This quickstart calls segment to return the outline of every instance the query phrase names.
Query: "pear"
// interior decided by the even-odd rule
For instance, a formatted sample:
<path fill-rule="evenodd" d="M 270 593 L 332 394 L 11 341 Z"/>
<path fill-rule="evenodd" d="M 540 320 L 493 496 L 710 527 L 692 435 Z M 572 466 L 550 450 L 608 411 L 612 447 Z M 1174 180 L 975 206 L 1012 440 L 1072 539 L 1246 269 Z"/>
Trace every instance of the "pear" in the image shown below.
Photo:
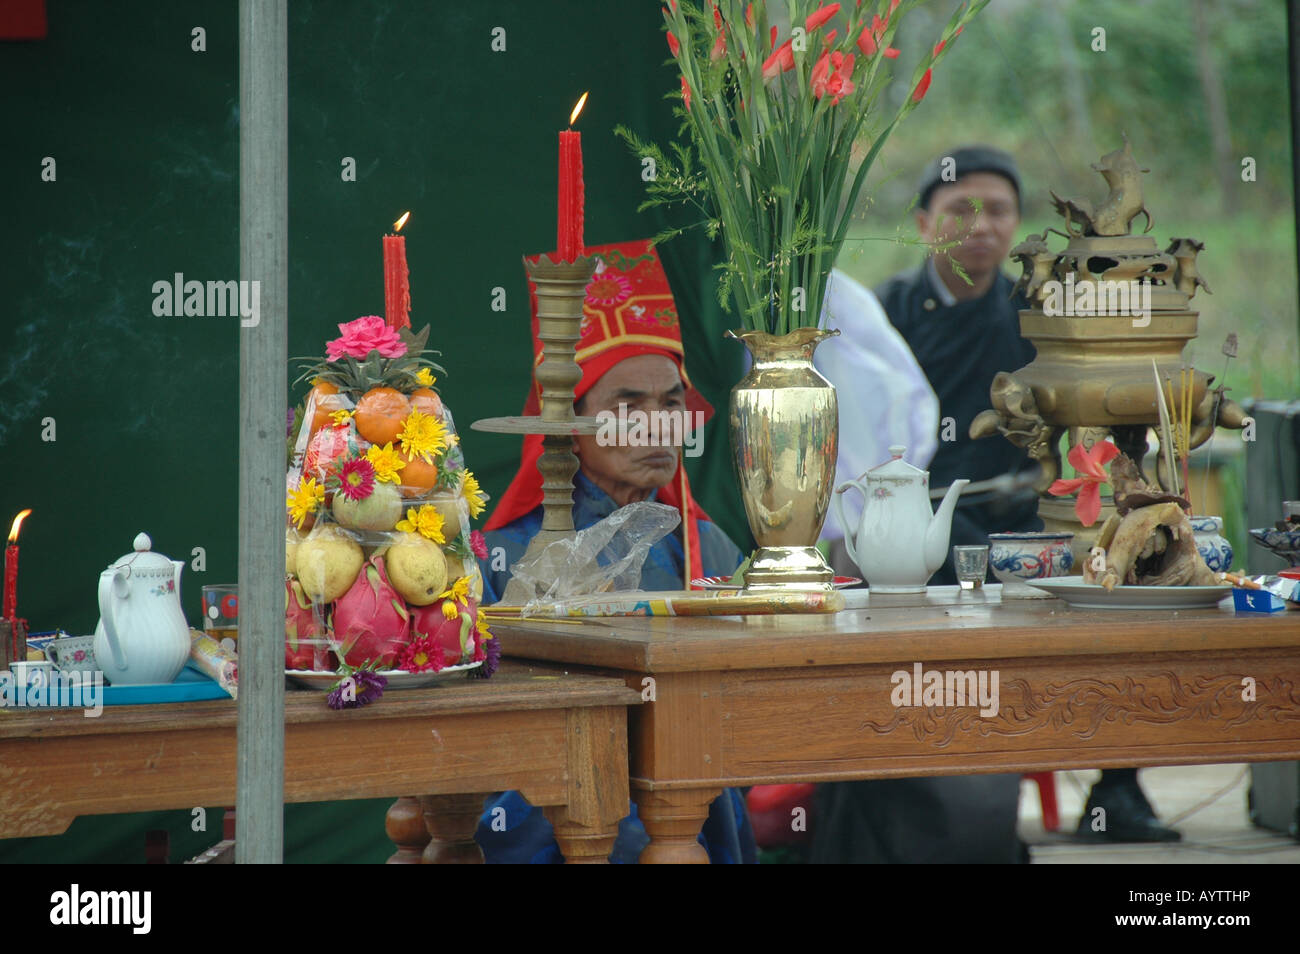
<path fill-rule="evenodd" d="M 313 602 L 324 604 L 334 602 L 352 586 L 364 562 L 361 547 L 347 532 L 335 525 L 324 524 L 316 528 L 297 548 L 295 569 L 303 590 Z"/>
<path fill-rule="evenodd" d="M 413 606 L 424 606 L 434 603 L 447 588 L 448 576 L 447 561 L 440 547 L 432 541 L 416 533 L 405 532 L 392 541 L 385 555 L 385 561 L 389 579 L 393 587 L 401 597 Z"/>
<path fill-rule="evenodd" d="M 286 576 L 296 576 L 297 552 L 299 547 L 305 538 L 301 532 L 293 528 L 286 528 L 285 568 Z"/>
<path fill-rule="evenodd" d="M 463 558 L 453 555 L 447 555 L 448 569 L 448 579 L 453 581 L 463 577 L 469 577 L 470 581 L 469 595 L 476 601 L 482 600 L 483 580 L 477 561 L 472 555 Z"/>
<path fill-rule="evenodd" d="M 343 526 L 353 529 L 371 531 L 392 531 L 402 516 L 404 501 L 395 484 L 376 482 L 370 495 L 362 500 L 353 501 L 341 492 L 335 494 L 332 509 L 335 519 Z"/>
<path fill-rule="evenodd" d="M 429 497 L 428 502 L 432 504 L 442 517 L 444 522 L 442 529 L 445 541 L 449 543 L 456 539 L 461 534 L 463 525 L 468 515 L 467 508 L 463 514 L 462 509 L 466 506 L 459 496 L 452 493 L 440 492 Z"/>

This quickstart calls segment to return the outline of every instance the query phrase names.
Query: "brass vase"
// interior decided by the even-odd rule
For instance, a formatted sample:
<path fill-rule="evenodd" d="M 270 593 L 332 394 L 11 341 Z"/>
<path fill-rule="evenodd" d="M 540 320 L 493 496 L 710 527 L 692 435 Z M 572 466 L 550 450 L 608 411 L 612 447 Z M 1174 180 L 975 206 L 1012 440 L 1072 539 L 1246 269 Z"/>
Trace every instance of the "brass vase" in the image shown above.
<path fill-rule="evenodd" d="M 813 351 L 821 341 L 840 332 L 803 327 L 780 337 L 757 331 L 728 332 L 745 344 L 754 359 L 752 369 L 730 392 L 729 407 L 732 458 L 750 529 L 759 546 L 745 574 L 746 588 L 831 589 L 835 574 L 815 547 L 832 497 L 838 446 L 838 407 L 835 387 L 813 367 Z"/>

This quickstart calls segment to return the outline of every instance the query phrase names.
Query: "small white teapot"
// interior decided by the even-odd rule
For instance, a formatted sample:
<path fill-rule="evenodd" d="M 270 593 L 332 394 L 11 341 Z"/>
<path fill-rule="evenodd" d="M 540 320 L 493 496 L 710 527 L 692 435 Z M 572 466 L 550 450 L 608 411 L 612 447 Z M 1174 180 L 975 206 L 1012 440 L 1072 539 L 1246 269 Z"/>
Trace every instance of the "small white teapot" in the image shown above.
<path fill-rule="evenodd" d="M 873 593 L 923 593 L 929 579 L 944 563 L 947 553 L 953 511 L 961 490 L 971 481 L 963 479 L 952 482 L 937 512 L 931 509 L 928 482 L 929 474 L 904 461 L 905 446 L 890 446 L 891 460 L 869 470 L 856 480 L 847 481 L 836 487 L 833 502 L 840 524 L 845 530 L 845 544 L 850 557 L 859 567 Z M 855 535 L 844 515 L 842 496 L 849 488 L 857 488 L 866 502 Z"/>
<path fill-rule="evenodd" d="M 134 540 L 134 552 L 119 559 L 101 574 L 98 591 L 98 601 L 101 617 L 96 628 L 93 649 L 96 662 L 109 682 L 116 685 L 170 684 L 179 674 L 190 654 L 191 639 L 180 601 L 180 580 L 184 563 L 150 551 L 151 539 L 142 532 Z"/>

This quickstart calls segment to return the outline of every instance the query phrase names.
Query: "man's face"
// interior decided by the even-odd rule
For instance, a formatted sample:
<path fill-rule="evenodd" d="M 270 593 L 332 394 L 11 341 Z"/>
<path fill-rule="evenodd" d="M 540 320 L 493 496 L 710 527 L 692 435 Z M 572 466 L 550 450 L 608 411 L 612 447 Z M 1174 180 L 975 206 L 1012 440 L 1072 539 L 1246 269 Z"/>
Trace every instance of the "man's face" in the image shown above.
<path fill-rule="evenodd" d="M 960 242 L 940 255 L 950 255 L 973 279 L 997 269 L 1007 257 L 1020 221 L 1016 193 L 1008 179 L 994 173 L 976 172 L 965 175 L 955 182 L 942 184 L 931 193 L 929 209 L 917 210 L 918 228 L 923 239 L 930 243 Z"/>
<path fill-rule="evenodd" d="M 681 414 L 685 412 L 685 392 L 675 361 L 663 355 L 640 355 L 622 361 L 609 370 L 583 397 L 576 409 L 579 416 L 595 417 L 603 410 L 618 415 L 620 405 L 626 405 L 628 412 L 638 410 L 646 412 L 671 411 Z M 677 469 L 680 446 L 603 446 L 596 436 L 580 436 L 576 440 L 582 470 L 596 484 L 614 497 L 613 488 L 648 491 L 667 485 Z"/>

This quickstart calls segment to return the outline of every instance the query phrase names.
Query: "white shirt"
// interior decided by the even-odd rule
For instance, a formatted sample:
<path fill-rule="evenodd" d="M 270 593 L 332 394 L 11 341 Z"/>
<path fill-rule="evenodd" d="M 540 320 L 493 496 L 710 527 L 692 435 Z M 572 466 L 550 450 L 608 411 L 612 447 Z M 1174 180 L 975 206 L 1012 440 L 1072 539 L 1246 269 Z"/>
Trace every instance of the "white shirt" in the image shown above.
<path fill-rule="evenodd" d="M 906 342 L 889 321 L 875 294 L 839 270 L 832 270 L 820 327 L 840 330 L 840 336 L 824 340 L 814 353 L 814 366 L 836 387 L 839 407 L 839 448 L 835 482 L 837 486 L 890 459 L 889 446 L 897 444 L 907 447 L 904 458 L 913 465 L 925 469 L 938 450 L 939 402 Z M 855 489 L 841 495 L 845 516 L 855 527 L 862 510 L 862 497 Z M 832 504 L 821 535 L 824 540 L 841 539 L 844 534 Z"/>

